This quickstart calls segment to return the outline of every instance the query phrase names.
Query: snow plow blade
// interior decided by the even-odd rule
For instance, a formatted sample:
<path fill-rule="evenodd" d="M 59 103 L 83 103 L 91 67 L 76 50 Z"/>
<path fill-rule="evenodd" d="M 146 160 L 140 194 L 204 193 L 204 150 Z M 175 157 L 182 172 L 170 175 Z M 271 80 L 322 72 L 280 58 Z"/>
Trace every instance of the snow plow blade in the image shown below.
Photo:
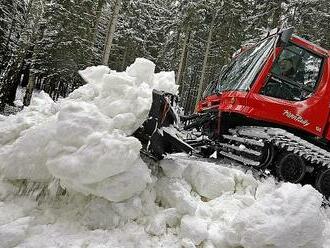
<path fill-rule="evenodd" d="M 142 125 L 133 135 L 140 140 L 143 146 L 143 152 L 146 153 L 146 152 L 158 159 L 162 159 L 165 154 L 177 152 L 181 152 L 192 153 L 193 148 L 175 135 L 175 128 L 169 128 L 170 126 L 174 126 L 178 123 L 178 119 L 172 106 L 175 96 L 171 94 L 161 91 L 154 90 L 152 95 L 153 99 L 151 109 L 150 109 L 148 118 Z"/>

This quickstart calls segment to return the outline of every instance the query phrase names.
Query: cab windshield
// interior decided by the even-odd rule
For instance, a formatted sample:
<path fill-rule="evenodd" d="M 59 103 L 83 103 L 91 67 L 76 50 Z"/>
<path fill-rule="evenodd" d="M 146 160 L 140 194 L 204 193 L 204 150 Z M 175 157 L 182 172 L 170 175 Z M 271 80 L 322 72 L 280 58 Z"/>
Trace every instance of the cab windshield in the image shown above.
<path fill-rule="evenodd" d="M 269 55 L 276 41 L 276 36 L 266 39 L 259 43 L 255 46 L 237 56 L 229 65 L 219 78 L 219 82 L 214 89 L 215 92 L 232 91 L 232 90 L 247 91 L 249 90 L 255 78 L 261 69 L 265 61 Z M 211 93 L 210 91 L 207 93 Z"/>

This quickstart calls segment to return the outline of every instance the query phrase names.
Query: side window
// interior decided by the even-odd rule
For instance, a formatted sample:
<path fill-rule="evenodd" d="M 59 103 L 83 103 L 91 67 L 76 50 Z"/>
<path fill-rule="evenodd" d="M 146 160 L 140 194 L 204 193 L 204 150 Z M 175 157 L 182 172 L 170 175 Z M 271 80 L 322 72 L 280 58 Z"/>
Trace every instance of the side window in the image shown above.
<path fill-rule="evenodd" d="M 279 56 L 274 64 L 268 81 L 263 89 L 262 88 L 261 94 L 283 99 L 294 101 L 299 101 L 304 100 L 311 96 L 316 89 L 322 64 L 322 58 L 300 47 L 291 44 L 284 49 Z"/>

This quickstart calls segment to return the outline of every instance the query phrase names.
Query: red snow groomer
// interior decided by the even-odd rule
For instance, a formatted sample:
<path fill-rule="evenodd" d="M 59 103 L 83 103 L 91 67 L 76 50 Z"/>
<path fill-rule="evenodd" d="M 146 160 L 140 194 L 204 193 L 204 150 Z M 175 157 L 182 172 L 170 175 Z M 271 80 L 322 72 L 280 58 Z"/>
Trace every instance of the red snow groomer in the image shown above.
<path fill-rule="evenodd" d="M 202 98 L 197 107 L 197 113 L 180 118 L 186 123 L 184 130 L 200 130 L 205 139 L 184 140 L 194 148 L 201 147 L 204 152 L 209 153 L 216 151 L 219 156 L 224 156 L 255 168 L 263 170 L 267 169 L 280 179 L 294 183 L 310 183 L 326 196 L 330 197 L 330 114 L 330 52 L 304 39 L 293 35 L 293 29 L 277 30 L 271 30 L 261 41 L 239 53 L 234 57 L 229 65 L 224 68 L 218 80 L 210 84 L 205 91 Z M 184 150 L 189 150 L 187 145 Z"/>

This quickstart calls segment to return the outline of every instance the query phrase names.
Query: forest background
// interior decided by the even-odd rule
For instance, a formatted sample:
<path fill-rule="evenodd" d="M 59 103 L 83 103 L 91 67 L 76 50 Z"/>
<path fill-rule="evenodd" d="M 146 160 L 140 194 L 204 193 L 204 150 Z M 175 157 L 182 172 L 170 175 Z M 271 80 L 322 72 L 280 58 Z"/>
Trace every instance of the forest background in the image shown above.
<path fill-rule="evenodd" d="M 217 79 L 222 67 L 229 62 L 232 54 L 242 46 L 254 40 L 266 31 L 276 27 L 294 27 L 296 34 L 330 50 L 330 0 L 271 0 L 267 1 L 257 0 L 133 0 L 0 0 L 0 113 L 6 104 L 13 105 L 17 88 L 19 86 L 27 87 L 23 105 L 29 105 L 33 89 L 41 89 L 48 93 L 54 100 L 65 96 L 84 83 L 77 71 L 89 66 L 103 64 L 114 70 L 122 71 L 138 57 L 143 57 L 155 62 L 157 71 L 176 71 L 176 82 L 180 85 L 179 92 L 181 104 L 187 114 L 193 111 L 196 101 L 208 83 Z"/>

